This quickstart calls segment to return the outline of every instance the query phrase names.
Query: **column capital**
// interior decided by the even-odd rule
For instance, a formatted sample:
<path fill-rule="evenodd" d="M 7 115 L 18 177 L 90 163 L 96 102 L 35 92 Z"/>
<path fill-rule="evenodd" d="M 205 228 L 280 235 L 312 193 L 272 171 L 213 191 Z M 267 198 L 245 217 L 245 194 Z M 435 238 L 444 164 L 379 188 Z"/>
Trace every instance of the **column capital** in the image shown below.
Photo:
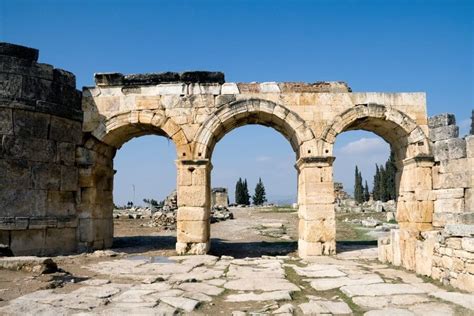
<path fill-rule="evenodd" d="M 298 159 L 295 165 L 296 170 L 300 170 L 305 167 L 328 167 L 332 166 L 335 159 L 335 157 L 333 156 L 314 156 L 310 157 L 303 157 Z"/>

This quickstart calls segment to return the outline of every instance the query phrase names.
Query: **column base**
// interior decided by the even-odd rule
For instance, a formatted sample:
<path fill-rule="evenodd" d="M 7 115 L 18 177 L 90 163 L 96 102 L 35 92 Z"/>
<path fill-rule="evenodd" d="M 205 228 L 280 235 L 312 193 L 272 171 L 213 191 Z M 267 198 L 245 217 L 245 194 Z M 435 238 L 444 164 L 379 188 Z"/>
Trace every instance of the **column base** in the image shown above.
<path fill-rule="evenodd" d="M 298 254 L 300 258 L 305 258 L 313 256 L 330 255 L 334 255 L 336 252 L 336 244 L 335 240 L 326 242 L 308 242 L 302 239 L 298 239 Z"/>
<path fill-rule="evenodd" d="M 176 245 L 176 252 L 180 255 L 200 255 L 207 254 L 207 253 L 210 249 L 210 241 L 203 243 L 194 243 L 188 242 L 190 243 L 177 242 Z"/>

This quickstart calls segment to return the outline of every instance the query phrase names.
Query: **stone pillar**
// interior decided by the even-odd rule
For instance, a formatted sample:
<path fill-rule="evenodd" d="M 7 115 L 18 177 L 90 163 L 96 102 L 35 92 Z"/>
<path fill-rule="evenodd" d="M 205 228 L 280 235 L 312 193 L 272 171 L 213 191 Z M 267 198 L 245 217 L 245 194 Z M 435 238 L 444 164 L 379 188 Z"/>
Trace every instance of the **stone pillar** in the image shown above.
<path fill-rule="evenodd" d="M 177 194 L 178 202 L 177 225 L 177 237 L 176 250 L 178 254 L 203 254 L 207 253 L 210 247 L 210 177 L 212 165 L 207 158 L 202 160 L 177 160 Z"/>
<path fill-rule="evenodd" d="M 398 201 L 397 206 L 397 220 L 400 226 L 399 242 L 401 261 L 401 265 L 406 268 L 411 270 L 415 270 L 415 256 L 416 242 L 420 237 L 421 232 L 432 229 L 432 224 L 434 208 L 434 201 L 435 197 L 432 190 L 432 169 L 434 162 L 432 157 L 421 156 L 407 159 L 403 161 L 403 168 L 401 172 Z"/>
<path fill-rule="evenodd" d="M 332 166 L 335 157 L 307 157 L 298 159 L 296 166 L 298 173 L 299 236 L 298 247 L 298 252 L 300 257 L 335 254 L 336 247 L 335 236 L 335 218 L 333 173 Z"/>

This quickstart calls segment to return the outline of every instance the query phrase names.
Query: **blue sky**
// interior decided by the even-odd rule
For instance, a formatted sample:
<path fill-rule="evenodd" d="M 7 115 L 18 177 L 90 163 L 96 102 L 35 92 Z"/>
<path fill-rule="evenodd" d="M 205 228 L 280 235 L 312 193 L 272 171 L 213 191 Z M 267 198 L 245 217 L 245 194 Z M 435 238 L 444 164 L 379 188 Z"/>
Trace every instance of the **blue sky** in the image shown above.
<path fill-rule="evenodd" d="M 40 60 L 76 73 L 78 86 L 93 85 L 93 72 L 116 71 L 126 73 L 193 70 L 219 70 L 225 72 L 227 81 L 301 81 L 340 80 L 348 82 L 354 91 L 423 91 L 427 93 L 429 115 L 445 112 L 455 113 L 463 134 L 467 131 L 470 113 L 474 103 L 473 46 L 474 1 L 247 1 L 243 0 L 207 1 L 47 1 L 0 0 L 0 40 L 40 48 Z M 295 195 L 296 187 L 293 152 L 285 139 L 273 130 L 258 126 L 238 128 L 228 135 L 217 145 L 214 157 L 213 184 L 233 187 L 236 175 L 248 176 L 252 189 L 259 176 L 263 178 L 269 196 L 276 200 Z M 161 199 L 175 184 L 174 149 L 165 139 L 149 136 L 130 141 L 119 152 L 116 159 L 116 200 L 121 203 L 129 198 L 131 183 L 139 183 L 136 196 L 155 196 Z M 387 146 L 372 134 L 352 132 L 343 134 L 337 139 L 335 178 L 344 182 L 350 192 L 354 163 L 361 164 L 364 176 L 371 180 L 375 161 L 383 162 L 388 154 Z M 131 169 L 137 161 L 148 168 Z M 355 152 L 361 152 L 359 161 Z"/>

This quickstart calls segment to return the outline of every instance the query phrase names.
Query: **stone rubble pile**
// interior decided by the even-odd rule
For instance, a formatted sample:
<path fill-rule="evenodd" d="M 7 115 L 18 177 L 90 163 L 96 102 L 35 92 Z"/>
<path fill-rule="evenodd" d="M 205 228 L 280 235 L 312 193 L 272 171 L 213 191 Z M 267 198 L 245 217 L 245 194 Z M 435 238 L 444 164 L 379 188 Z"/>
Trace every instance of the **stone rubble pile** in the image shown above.
<path fill-rule="evenodd" d="M 212 207 L 211 212 L 211 223 L 213 223 L 223 221 L 230 219 L 233 219 L 234 217 L 233 213 L 225 206 L 220 205 L 216 205 Z"/>
<path fill-rule="evenodd" d="M 113 214 L 115 219 L 134 219 L 147 218 L 151 218 L 153 213 L 157 211 L 157 209 L 153 207 L 130 207 L 132 208 L 118 209 L 114 209 Z"/>
<path fill-rule="evenodd" d="M 336 212 L 341 213 L 358 213 L 381 212 L 388 212 L 386 213 L 392 212 L 392 213 L 396 212 L 396 202 L 392 200 L 386 202 L 370 200 L 365 202 L 359 205 L 354 199 L 350 198 L 343 199 L 337 200 L 337 203 L 335 207 Z"/>

